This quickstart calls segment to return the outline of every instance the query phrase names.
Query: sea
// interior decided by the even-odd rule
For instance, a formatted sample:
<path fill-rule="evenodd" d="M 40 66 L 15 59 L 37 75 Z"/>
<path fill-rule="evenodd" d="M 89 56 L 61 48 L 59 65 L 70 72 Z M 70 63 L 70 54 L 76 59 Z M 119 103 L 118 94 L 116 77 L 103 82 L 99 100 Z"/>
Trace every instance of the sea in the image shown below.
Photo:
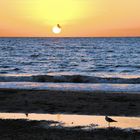
<path fill-rule="evenodd" d="M 102 37 L 101 38 L 95 37 L 72 38 L 70 37 L 60 38 L 55 37 L 55 38 L 48 37 L 40 38 L 0 38 L 0 88 L 10 88 L 39 89 L 74 90 L 95 90 L 118 91 L 127 91 L 140 92 L 140 37 Z"/>

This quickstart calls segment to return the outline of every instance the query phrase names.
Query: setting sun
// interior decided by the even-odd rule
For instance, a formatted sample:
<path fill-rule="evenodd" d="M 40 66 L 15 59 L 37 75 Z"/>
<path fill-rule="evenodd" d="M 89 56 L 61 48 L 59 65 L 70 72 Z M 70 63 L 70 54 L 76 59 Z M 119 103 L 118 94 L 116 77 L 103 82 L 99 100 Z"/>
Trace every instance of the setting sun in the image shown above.
<path fill-rule="evenodd" d="M 52 29 L 53 33 L 58 34 L 61 32 L 61 28 L 59 24 L 58 23 L 56 27 L 55 25 Z"/>
<path fill-rule="evenodd" d="M 59 35 L 63 37 L 70 36 L 128 36 L 140 36 L 140 11 L 139 7 L 140 3 L 140 0 L 119 0 L 115 1 L 109 0 L 108 1 L 104 0 L 53 0 L 26 0 L 22 1 L 18 0 L 0 0 L 0 36 L 55 36 L 54 32 L 52 32 L 52 27 L 57 23 L 62 24 L 64 31 Z"/>

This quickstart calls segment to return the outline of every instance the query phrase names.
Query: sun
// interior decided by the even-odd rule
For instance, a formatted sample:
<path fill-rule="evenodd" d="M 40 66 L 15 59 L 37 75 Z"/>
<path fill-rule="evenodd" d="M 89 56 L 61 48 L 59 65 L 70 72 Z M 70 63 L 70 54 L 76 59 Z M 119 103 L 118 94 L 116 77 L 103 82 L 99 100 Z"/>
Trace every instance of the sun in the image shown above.
<path fill-rule="evenodd" d="M 58 24 L 52 28 L 52 32 L 56 34 L 62 33 L 61 32 L 61 28 L 59 24 Z"/>

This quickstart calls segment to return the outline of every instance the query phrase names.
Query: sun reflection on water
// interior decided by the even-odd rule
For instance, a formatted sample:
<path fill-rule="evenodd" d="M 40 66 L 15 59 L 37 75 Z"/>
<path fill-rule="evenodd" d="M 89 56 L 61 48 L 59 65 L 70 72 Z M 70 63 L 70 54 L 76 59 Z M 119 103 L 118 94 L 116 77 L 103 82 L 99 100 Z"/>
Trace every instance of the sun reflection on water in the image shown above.
<path fill-rule="evenodd" d="M 34 113 L 28 114 L 28 118 L 25 113 L 0 113 L 0 118 L 3 119 L 22 119 L 35 120 L 39 121 L 43 120 L 48 121 L 55 121 L 59 122 L 64 126 L 68 127 L 81 126 L 91 126 L 95 128 L 104 128 L 108 127 L 108 123 L 105 120 L 105 116 L 87 115 L 79 115 L 61 114 L 36 114 Z M 126 117 L 110 116 L 114 119 L 118 121 L 116 123 L 112 123 L 111 126 L 114 127 L 125 128 L 129 128 L 140 129 L 140 117 Z"/>

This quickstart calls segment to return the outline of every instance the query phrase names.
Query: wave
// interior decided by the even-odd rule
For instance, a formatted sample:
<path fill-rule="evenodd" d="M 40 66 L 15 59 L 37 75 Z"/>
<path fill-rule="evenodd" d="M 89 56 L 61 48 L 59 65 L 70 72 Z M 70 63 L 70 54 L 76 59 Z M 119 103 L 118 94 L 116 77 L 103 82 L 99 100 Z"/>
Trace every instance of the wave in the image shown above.
<path fill-rule="evenodd" d="M 0 82 L 55 82 L 59 83 L 63 82 L 68 83 L 110 83 L 127 84 L 140 84 L 140 77 L 132 78 L 127 78 L 111 77 L 100 77 L 92 76 L 76 75 L 22 75 L 24 76 L 18 75 L 13 75 L 15 76 L 9 75 L 11 76 L 5 75 L 0 75 Z"/>

